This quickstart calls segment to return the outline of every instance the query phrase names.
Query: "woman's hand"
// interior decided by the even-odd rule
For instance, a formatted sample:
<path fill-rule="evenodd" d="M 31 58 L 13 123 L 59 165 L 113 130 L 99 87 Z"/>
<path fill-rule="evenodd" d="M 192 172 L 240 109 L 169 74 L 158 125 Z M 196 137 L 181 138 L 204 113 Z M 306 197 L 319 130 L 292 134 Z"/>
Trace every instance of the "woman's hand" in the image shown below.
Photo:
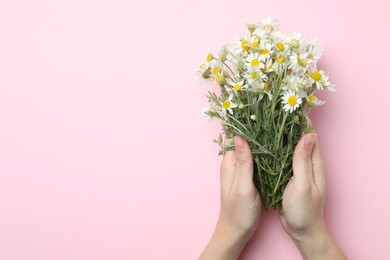
<path fill-rule="evenodd" d="M 238 136 L 234 137 L 235 151 L 230 151 L 226 152 L 221 165 L 221 207 L 218 222 L 212 238 L 200 257 L 200 259 L 237 259 L 243 248 L 253 234 L 256 229 L 260 219 L 261 209 L 261 202 L 259 194 L 253 183 L 253 158 L 249 144 L 244 138 Z"/>
<path fill-rule="evenodd" d="M 304 136 L 295 148 L 293 160 L 293 177 L 288 184 L 284 192 L 283 199 L 283 213 L 281 216 L 281 222 L 283 226 L 295 243 L 305 259 L 346 259 L 341 251 L 331 237 L 327 230 L 324 219 L 323 214 L 326 187 L 324 167 L 320 152 L 317 135 L 312 133 Z"/>

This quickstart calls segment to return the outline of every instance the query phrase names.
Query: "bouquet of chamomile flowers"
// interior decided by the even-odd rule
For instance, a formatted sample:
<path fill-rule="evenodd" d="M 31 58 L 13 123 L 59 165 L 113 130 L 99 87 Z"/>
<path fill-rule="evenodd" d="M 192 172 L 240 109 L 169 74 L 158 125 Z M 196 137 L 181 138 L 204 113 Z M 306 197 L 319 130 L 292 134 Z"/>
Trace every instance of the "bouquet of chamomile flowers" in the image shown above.
<path fill-rule="evenodd" d="M 219 87 L 208 93 L 209 106 L 203 109 L 203 114 L 212 119 L 216 118 L 221 120 L 222 132 L 216 140 L 220 147 L 220 155 L 226 151 L 234 149 L 234 144 L 223 141 L 223 137 L 230 140 L 237 134 L 247 139 L 252 149 L 254 161 L 254 183 L 260 194 L 263 203 L 266 209 L 281 209 L 283 192 L 292 175 L 292 158 L 295 147 L 302 136 L 313 130 L 308 116 L 311 109 L 326 103 L 316 96 L 316 92 L 322 90 L 335 91 L 335 85 L 329 81 L 327 73 L 317 68 L 317 62 L 321 57 L 323 50 L 318 40 L 314 38 L 307 39 L 296 33 L 288 35 L 278 31 L 278 20 L 268 17 L 258 24 L 247 24 L 248 32 L 239 37 L 233 45 L 224 45 L 217 56 L 209 53 L 198 69 L 196 73 L 201 82 L 211 83 Z"/>

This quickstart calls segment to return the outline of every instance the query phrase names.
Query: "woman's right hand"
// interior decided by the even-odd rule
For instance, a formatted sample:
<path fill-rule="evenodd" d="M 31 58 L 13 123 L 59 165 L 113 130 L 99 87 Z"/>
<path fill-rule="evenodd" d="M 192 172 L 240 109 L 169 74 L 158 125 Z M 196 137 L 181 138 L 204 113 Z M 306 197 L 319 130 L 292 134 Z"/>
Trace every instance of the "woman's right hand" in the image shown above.
<path fill-rule="evenodd" d="M 311 133 L 306 135 L 300 140 L 295 149 L 293 159 L 293 176 L 286 188 L 283 195 L 283 212 L 280 217 L 282 225 L 299 249 L 304 259 L 347 259 L 332 238 L 327 230 L 324 219 L 323 213 L 326 185 L 324 168 L 317 137 L 317 134 Z"/>

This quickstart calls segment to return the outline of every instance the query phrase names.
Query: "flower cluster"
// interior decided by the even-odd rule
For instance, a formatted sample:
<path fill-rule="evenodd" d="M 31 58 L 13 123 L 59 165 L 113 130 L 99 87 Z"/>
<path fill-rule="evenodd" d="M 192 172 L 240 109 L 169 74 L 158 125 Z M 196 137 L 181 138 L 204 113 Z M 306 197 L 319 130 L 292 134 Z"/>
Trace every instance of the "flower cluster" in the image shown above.
<path fill-rule="evenodd" d="M 330 82 L 326 72 L 317 68 L 317 63 L 323 52 L 320 42 L 315 38 L 305 39 L 301 34 L 297 33 L 286 35 L 278 30 L 279 22 L 271 17 L 267 17 L 257 24 L 246 24 L 248 32 L 242 35 L 231 45 L 223 45 L 217 56 L 210 52 L 195 73 L 202 83 L 214 83 L 220 86 L 218 91 L 209 91 L 209 106 L 203 109 L 203 114 L 209 117 L 222 119 L 223 134 L 230 138 L 237 134 L 246 138 L 251 145 L 256 165 L 255 183 L 262 196 L 267 198 L 265 204 L 267 208 L 281 206 L 281 195 L 286 183 L 291 176 L 291 162 L 293 149 L 303 134 L 311 130 L 308 115 L 311 109 L 326 103 L 316 96 L 316 92 L 320 90 L 335 91 L 335 85 Z M 221 134 L 217 141 L 221 148 L 221 154 L 232 148 L 232 144 L 223 144 Z"/>
<path fill-rule="evenodd" d="M 287 35 L 277 30 L 279 25 L 278 20 L 268 17 L 258 24 L 247 24 L 248 32 L 237 39 L 233 46 L 223 46 L 217 58 L 210 52 L 197 71 L 196 74 L 202 82 L 215 82 L 226 90 L 229 94 L 222 100 L 214 100 L 211 107 L 206 110 L 206 114 L 211 117 L 216 117 L 215 111 L 219 111 L 225 116 L 227 112 L 233 114 L 241 95 L 247 90 L 258 94 L 261 99 L 266 94 L 270 100 L 275 93 L 274 85 L 277 79 L 282 79 L 281 86 L 282 90 L 277 94 L 282 97 L 283 109 L 291 113 L 301 106 L 315 107 L 326 103 L 315 96 L 315 91 L 326 89 L 335 92 L 335 86 L 330 82 L 327 74 L 317 68 L 317 63 L 323 52 L 320 42 L 316 38 L 306 39 L 297 33 Z"/>

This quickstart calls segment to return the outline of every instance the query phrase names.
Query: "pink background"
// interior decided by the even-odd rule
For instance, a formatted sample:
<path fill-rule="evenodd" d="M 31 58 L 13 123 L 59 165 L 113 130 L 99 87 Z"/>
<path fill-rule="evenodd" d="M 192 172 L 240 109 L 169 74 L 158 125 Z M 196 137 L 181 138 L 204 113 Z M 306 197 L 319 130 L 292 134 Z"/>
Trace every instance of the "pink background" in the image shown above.
<path fill-rule="evenodd" d="M 194 78 L 193 73 L 208 51 L 217 52 L 222 44 L 231 42 L 245 30 L 244 23 L 256 23 L 269 14 L 280 19 L 283 32 L 299 31 L 306 37 L 318 36 L 326 49 L 319 66 L 330 73 L 331 80 L 338 86 L 338 92 L 321 95 L 328 103 L 313 113 L 312 120 L 316 125 L 327 170 L 328 190 L 326 206 L 326 220 L 331 233 L 351 259 L 386 259 L 388 255 L 390 179 L 389 154 L 390 71 L 389 32 L 390 17 L 385 1 L 247 1 L 205 0 L 193 1 L 171 0 L 162 1 L 78 0 L 61 1 L 45 0 L 0 0 L 0 259 L 30 259 L 196 259 L 211 236 L 219 211 L 219 165 L 218 146 L 211 141 L 219 131 L 219 122 L 209 123 L 201 114 L 201 108 L 207 104 L 206 92 L 214 86 L 201 86 Z M 276 213 L 270 212 L 263 215 L 259 229 L 242 254 L 241 259 L 301 259 L 298 251 L 280 226 Z"/>

